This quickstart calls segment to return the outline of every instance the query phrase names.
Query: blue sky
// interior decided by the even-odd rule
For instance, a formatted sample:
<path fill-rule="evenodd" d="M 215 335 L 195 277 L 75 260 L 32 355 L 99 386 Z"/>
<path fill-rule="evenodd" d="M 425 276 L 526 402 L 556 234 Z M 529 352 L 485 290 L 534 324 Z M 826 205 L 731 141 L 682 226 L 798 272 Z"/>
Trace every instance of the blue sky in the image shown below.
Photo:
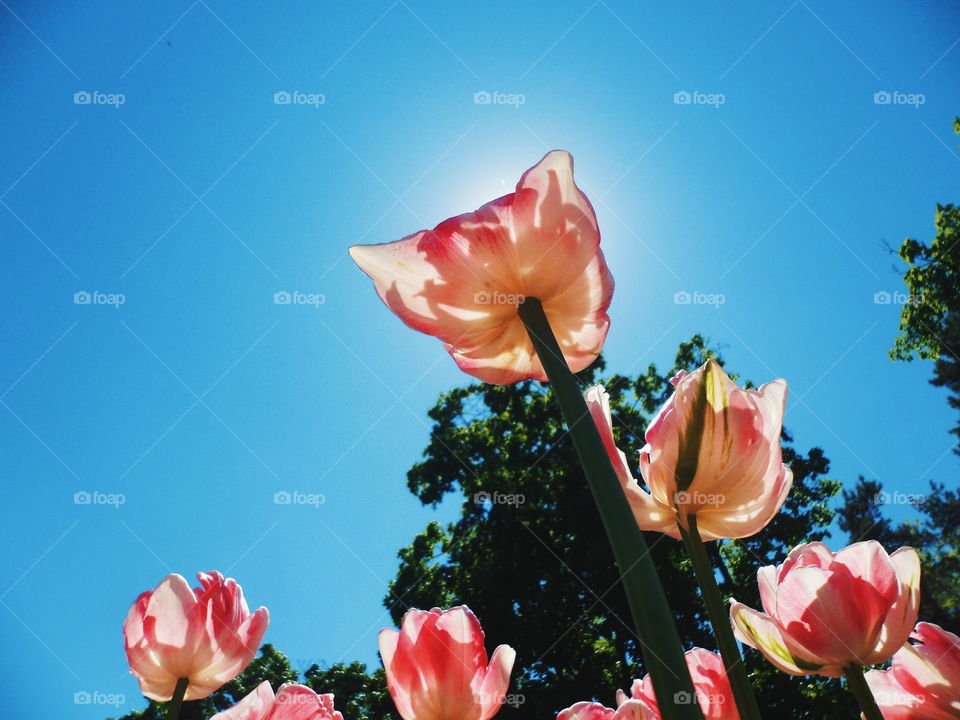
<path fill-rule="evenodd" d="M 219 568 L 240 580 L 251 604 L 273 612 L 267 637 L 299 665 L 357 659 L 375 663 L 375 632 L 389 621 L 379 604 L 396 565 L 395 552 L 433 517 L 450 518 L 455 509 L 424 510 L 405 489 L 405 474 L 429 438 L 426 412 L 440 392 L 467 381 L 434 339 L 411 332 L 386 310 L 344 251 L 352 243 L 393 240 L 510 191 L 522 171 L 555 146 L 574 153 L 578 180 L 597 208 L 607 258 L 617 282 L 606 354 L 612 370 L 623 373 L 670 362 L 677 344 L 698 330 L 722 347 L 730 369 L 759 382 L 783 375 L 792 390 L 786 421 L 800 448 L 821 445 L 846 483 L 863 473 L 902 493 L 923 492 L 930 478 L 954 484 L 959 464 L 947 432 L 954 420 L 942 392 L 928 385 L 929 363 L 893 364 L 885 356 L 896 332 L 899 306 L 874 302 L 875 293 L 901 291 L 897 260 L 885 249 L 908 236 L 931 237 L 934 203 L 955 201 L 960 159 L 950 121 L 960 110 L 957 8 L 949 3 L 749 2 L 731 6 L 627 3 L 620 0 L 470 4 L 404 0 L 339 4 L 301 2 L 31 3 L 2 0 L 0 10 L 3 145 L 0 166 L 0 278 L 7 289 L 0 318 L 0 467 L 4 487 L 0 614 L 9 715 L 36 718 L 100 718 L 144 705 L 124 661 L 120 627 L 131 600 L 166 574 Z M 276 505 L 279 491 L 323 494 L 323 505 Z M 78 691 L 123 696 L 119 707 L 74 704 Z M 301 293 L 299 304 L 274 304 L 277 292 Z M 77 492 L 101 493 L 94 504 L 74 504 Z"/>

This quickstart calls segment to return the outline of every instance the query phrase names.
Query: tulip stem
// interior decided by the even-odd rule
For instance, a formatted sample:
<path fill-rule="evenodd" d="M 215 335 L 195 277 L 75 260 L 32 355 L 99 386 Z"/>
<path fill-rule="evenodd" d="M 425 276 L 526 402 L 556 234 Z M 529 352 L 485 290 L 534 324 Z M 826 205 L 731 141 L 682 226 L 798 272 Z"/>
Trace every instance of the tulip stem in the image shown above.
<path fill-rule="evenodd" d="M 866 720 L 884 720 L 882 713 L 878 706 L 874 697 L 864 677 L 863 670 L 859 665 L 852 665 L 844 669 L 844 673 L 849 688 L 856 698 L 865 716 Z"/>
<path fill-rule="evenodd" d="M 167 707 L 166 720 L 176 720 L 179 716 L 183 702 L 189 683 L 189 678 L 178 678 L 176 686 L 171 701 Z"/>
<path fill-rule="evenodd" d="M 568 367 L 539 300 L 529 297 L 517 308 L 556 397 L 605 528 L 617 563 L 647 668 L 661 698 L 692 697 L 693 688 L 676 625 L 647 545 L 625 498 L 622 487 L 587 407 L 577 379 Z M 663 720 L 702 720 L 703 716 L 697 703 L 660 702 Z"/>
<path fill-rule="evenodd" d="M 707 613 L 715 635 L 741 720 L 760 720 L 760 713 L 754 693 L 747 676 L 743 662 L 731 625 L 728 612 L 714 575 L 714 569 L 709 558 L 705 544 L 699 534 L 695 515 L 690 515 L 688 519 L 689 530 L 679 526 L 680 533 L 693 566 Z"/>

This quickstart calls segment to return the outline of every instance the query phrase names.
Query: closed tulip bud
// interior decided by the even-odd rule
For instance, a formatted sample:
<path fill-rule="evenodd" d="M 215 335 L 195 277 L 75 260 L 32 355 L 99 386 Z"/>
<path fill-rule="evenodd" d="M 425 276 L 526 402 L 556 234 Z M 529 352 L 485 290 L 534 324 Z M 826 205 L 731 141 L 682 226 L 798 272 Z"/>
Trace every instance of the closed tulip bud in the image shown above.
<path fill-rule="evenodd" d="M 742 642 L 757 649 L 774 665 L 785 672 L 796 675 L 815 674 L 838 678 L 850 667 L 872 665 L 886 661 L 905 643 L 916 621 L 919 601 L 920 566 L 918 553 L 912 548 L 902 548 L 890 555 L 874 540 L 851 545 L 835 554 L 819 541 L 796 547 L 779 567 L 767 566 L 757 571 L 763 614 L 734 601 L 731 607 L 731 619 L 735 633 Z"/>
<path fill-rule="evenodd" d="M 960 716 L 960 637 L 934 624 L 922 622 L 917 624 L 911 636 L 916 642 L 906 644 L 894 654 L 891 668 L 885 671 L 873 670 L 866 673 L 866 680 L 885 720 L 954 720 Z"/>
<path fill-rule="evenodd" d="M 308 687 L 297 684 L 283 684 L 275 695 L 268 681 L 264 681 L 234 706 L 213 716 L 210 720 L 344 720 L 342 714 L 334 709 L 334 696 L 330 694 L 318 694 Z"/>
<path fill-rule="evenodd" d="M 206 697 L 244 670 L 256 653 L 269 622 L 268 610 L 262 607 L 250 614 L 239 584 L 215 571 L 197 574 L 201 586 L 193 591 L 182 576 L 175 574 L 168 575 L 155 589 L 142 593 L 131 607 L 123 627 L 126 652 L 131 671 L 139 680 L 142 693 L 148 698 L 163 702 L 171 700 L 179 678 L 186 678 L 189 682 L 184 700 L 193 700 Z"/>
<path fill-rule="evenodd" d="M 515 656 L 514 650 L 505 644 L 497 647 L 488 665 L 483 632 L 479 622 L 469 608 L 461 606 L 447 610 L 435 609 L 428 611 L 412 609 L 405 614 L 400 630 L 384 629 L 379 635 L 379 649 L 386 673 L 388 689 L 403 720 L 487 720 L 496 714 L 505 700 Z"/>
<path fill-rule="evenodd" d="M 641 699 L 626 699 L 615 709 L 608 708 L 599 703 L 591 702 L 580 702 L 560 712 L 556 720 L 660 720 L 659 715 L 654 708 Z"/>
<path fill-rule="evenodd" d="M 699 705 L 705 720 L 740 720 L 732 691 L 723 662 L 719 655 L 701 648 L 694 648 L 684 654 L 693 684 L 694 690 L 692 696 L 681 692 L 677 697 L 664 699 L 668 702 L 688 704 L 696 701 Z M 651 675 L 647 674 L 642 680 L 635 680 L 631 688 L 631 698 L 642 700 L 655 710 L 659 719 L 660 714 L 658 701 L 654 691 Z M 618 705 L 627 702 L 630 698 L 622 691 L 617 691 Z"/>

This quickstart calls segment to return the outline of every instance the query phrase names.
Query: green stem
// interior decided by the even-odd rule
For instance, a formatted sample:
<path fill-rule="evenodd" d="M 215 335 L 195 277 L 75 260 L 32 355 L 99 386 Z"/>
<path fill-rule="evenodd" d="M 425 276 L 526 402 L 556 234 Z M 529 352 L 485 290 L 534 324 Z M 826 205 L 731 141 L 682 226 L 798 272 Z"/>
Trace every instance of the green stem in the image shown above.
<path fill-rule="evenodd" d="M 179 678 L 176 685 L 174 692 L 166 712 L 166 720 L 177 720 L 180 713 L 184 697 L 189 684 L 189 678 Z"/>
<path fill-rule="evenodd" d="M 528 297 L 519 307 L 519 315 L 524 324 L 550 383 L 563 415 L 608 536 L 617 563 L 647 667 L 652 677 L 664 720 L 702 720 L 703 716 L 697 703 L 668 702 L 668 699 L 693 697 L 693 688 L 675 622 L 646 543 L 626 500 L 622 488 L 585 402 L 577 380 L 567 365 L 539 300 Z"/>
<path fill-rule="evenodd" d="M 716 577 L 705 546 L 698 532 L 696 516 L 688 516 L 689 529 L 679 528 L 685 546 L 694 568 L 695 575 L 701 590 L 701 594 L 715 635 L 741 720 L 760 720 L 760 712 L 742 660 L 730 622 L 730 617 L 716 581 Z"/>
<path fill-rule="evenodd" d="M 859 665 L 852 665 L 844 669 L 844 674 L 848 684 L 849 688 L 856 698 L 867 720 L 884 720 L 883 716 L 864 677 L 863 670 Z"/>

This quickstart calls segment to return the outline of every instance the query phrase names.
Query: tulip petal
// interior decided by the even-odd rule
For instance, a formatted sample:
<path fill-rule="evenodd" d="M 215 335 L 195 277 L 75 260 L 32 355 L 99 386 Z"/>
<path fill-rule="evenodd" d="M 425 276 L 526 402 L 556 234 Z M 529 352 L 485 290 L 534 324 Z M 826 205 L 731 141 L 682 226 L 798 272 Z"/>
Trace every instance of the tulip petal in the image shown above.
<path fill-rule="evenodd" d="M 920 600 L 920 583 L 921 569 L 919 555 L 915 549 L 905 547 L 897 550 L 890 557 L 890 561 L 895 571 L 898 587 L 896 600 L 892 603 L 883 624 L 880 636 L 870 664 L 874 664 L 885 661 L 906 643 L 917 620 Z"/>
<path fill-rule="evenodd" d="M 789 650 L 782 633 L 772 618 L 749 608 L 741 603 L 733 602 L 731 606 L 731 619 L 736 637 L 742 642 L 758 650 L 775 666 L 784 672 L 794 675 L 804 675 L 814 673 L 826 674 L 827 667 L 814 664 L 796 657 Z M 842 673 L 842 667 L 829 676 L 839 677 Z"/>
<path fill-rule="evenodd" d="M 267 716 L 275 701 L 275 695 L 268 681 L 263 681 L 251 692 L 229 709 L 214 715 L 210 720 L 261 720 Z"/>
<path fill-rule="evenodd" d="M 615 715 L 615 711 L 602 705 L 603 704 L 592 702 L 579 702 L 557 714 L 557 720 L 613 720 Z"/>
<path fill-rule="evenodd" d="M 487 720 L 495 715 L 504 701 L 509 687 L 510 677 L 515 660 L 515 650 L 507 645 L 500 645 L 494 651 L 479 690 L 479 702 L 482 708 L 480 720 Z"/>

